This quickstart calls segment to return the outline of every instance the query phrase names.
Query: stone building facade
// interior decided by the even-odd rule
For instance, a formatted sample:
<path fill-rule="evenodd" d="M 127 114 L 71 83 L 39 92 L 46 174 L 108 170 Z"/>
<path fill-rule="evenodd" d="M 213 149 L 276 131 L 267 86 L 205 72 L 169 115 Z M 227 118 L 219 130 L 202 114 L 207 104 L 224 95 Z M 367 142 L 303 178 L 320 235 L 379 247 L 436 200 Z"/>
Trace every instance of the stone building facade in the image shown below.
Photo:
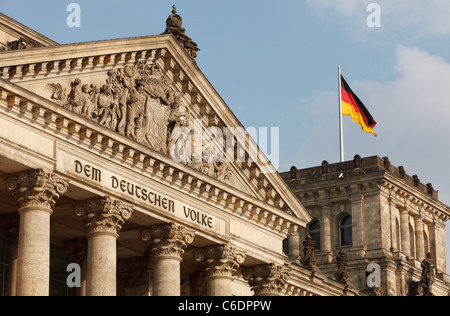
<path fill-rule="evenodd" d="M 445 240 L 444 231 L 446 223 L 450 217 L 450 208 L 438 200 L 438 193 L 431 184 L 423 185 L 417 175 L 411 176 L 407 175 L 404 168 L 392 166 L 388 158 L 370 157 L 362 159 L 358 154 L 353 161 L 333 164 L 324 161 L 321 166 L 299 170 L 295 167 L 282 175 L 286 182 L 314 219 L 305 228 L 301 228 L 300 245 L 309 234 L 316 243 L 315 258 L 320 271 L 369 295 L 378 295 L 399 296 L 432 294 L 438 296 L 448 296 L 450 289 L 449 279 L 446 269 Z M 422 264 L 429 253 L 432 266 L 428 274 L 431 281 L 430 291 L 418 286 L 425 273 Z M 336 274 L 336 267 L 343 256 L 346 263 L 346 278 Z M 369 288 L 368 283 L 374 282 L 373 277 L 379 272 L 378 287 L 374 285 Z"/>
<path fill-rule="evenodd" d="M 174 7 L 162 35 L 61 45 L 0 13 L 0 296 L 35 296 L 60 295 L 83 296 L 273 296 L 357 296 L 377 294 L 394 295 L 421 294 L 447 295 L 449 288 L 445 265 L 443 228 L 450 213 L 448 207 L 439 202 L 431 185 L 423 186 L 417 177 L 410 177 L 384 160 L 374 157 L 336 165 L 325 163 L 321 167 L 279 174 L 262 153 L 255 156 L 256 144 L 197 66 L 198 45 L 186 34 L 182 19 Z M 366 267 L 375 262 L 381 267 L 381 288 L 366 288 Z M 420 261 L 430 251 L 433 267 L 422 281 Z M 67 277 L 79 271 L 79 284 Z M 231 139 L 221 142 L 221 137 L 231 132 Z M 227 160 L 216 159 L 224 152 Z"/>
<path fill-rule="evenodd" d="M 200 295 L 220 296 L 243 295 L 335 296 L 363 294 L 290 259 L 283 252 L 283 240 L 298 233 L 312 218 L 267 159 L 262 154 L 251 160 L 256 145 L 197 66 L 195 59 L 199 48 L 185 32 L 181 16 L 174 9 L 162 35 L 62 45 L 56 43 L 4 15 L 0 15 L 0 189 L 0 290 L 2 295 L 17 296 L 73 295 L 86 296 L 145 295 L 159 296 Z M 215 159 L 224 145 L 210 133 L 232 129 L 231 159 L 223 161 Z M 69 286 L 68 271 L 75 273 L 79 266 L 79 285 Z M 199 131 L 201 138 L 199 144 L 192 135 Z M 191 159 L 196 152 L 200 149 L 200 159 Z M 177 137 L 173 136 L 175 131 L 184 131 Z"/>

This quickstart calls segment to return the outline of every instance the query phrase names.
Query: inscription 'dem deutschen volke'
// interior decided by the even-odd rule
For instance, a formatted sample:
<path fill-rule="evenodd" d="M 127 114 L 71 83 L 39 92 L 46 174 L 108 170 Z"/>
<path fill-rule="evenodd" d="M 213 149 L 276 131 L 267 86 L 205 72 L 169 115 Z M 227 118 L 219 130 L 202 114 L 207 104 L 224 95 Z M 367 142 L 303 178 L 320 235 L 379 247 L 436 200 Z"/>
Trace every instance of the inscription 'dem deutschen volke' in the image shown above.
<path fill-rule="evenodd" d="M 176 205 L 177 201 L 173 200 L 130 181 L 124 180 L 117 176 L 113 175 L 110 178 L 110 187 L 115 190 L 126 194 L 132 197 L 140 200 L 158 208 L 171 213 L 175 213 Z M 74 160 L 74 169 L 75 173 L 95 182 L 102 183 L 105 179 L 102 178 L 103 174 L 102 169 L 94 167 L 88 164 L 84 164 L 78 160 Z M 214 229 L 214 221 L 212 217 L 206 214 L 186 206 L 183 206 L 183 214 L 185 219 L 211 229 Z"/>

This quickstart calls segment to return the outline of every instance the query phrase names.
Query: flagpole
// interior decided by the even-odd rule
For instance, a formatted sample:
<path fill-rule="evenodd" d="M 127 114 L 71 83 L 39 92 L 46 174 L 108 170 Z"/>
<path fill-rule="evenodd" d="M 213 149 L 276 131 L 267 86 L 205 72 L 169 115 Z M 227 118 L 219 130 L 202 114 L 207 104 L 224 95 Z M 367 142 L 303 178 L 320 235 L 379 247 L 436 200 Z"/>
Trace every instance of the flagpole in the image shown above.
<path fill-rule="evenodd" d="M 340 133 L 339 131 L 340 139 L 340 161 L 344 163 L 344 146 L 343 131 L 343 127 L 342 108 L 342 93 L 341 86 L 342 88 L 341 72 L 341 68 L 340 64 L 338 68 L 339 88 L 339 127 Z"/>

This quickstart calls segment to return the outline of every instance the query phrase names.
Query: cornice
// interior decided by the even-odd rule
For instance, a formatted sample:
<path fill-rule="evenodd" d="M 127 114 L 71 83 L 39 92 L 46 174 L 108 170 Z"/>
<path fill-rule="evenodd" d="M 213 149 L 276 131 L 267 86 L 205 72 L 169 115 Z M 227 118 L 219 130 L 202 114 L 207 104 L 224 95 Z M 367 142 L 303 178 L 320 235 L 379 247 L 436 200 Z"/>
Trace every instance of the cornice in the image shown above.
<path fill-rule="evenodd" d="M 190 167 L 175 162 L 169 157 L 133 141 L 98 124 L 57 105 L 50 101 L 7 81 L 0 79 L 0 105 L 7 107 L 7 114 L 29 125 L 31 120 L 34 126 L 45 126 L 45 131 L 60 139 L 66 141 L 70 140 L 72 144 L 103 156 L 112 156 L 118 161 L 138 170 L 147 170 L 149 174 L 159 182 L 175 184 L 173 188 L 187 194 L 196 193 L 199 198 L 205 202 L 214 205 L 220 205 L 226 213 L 254 223 L 271 231 L 284 235 L 306 225 L 306 222 L 277 208 L 202 173 Z"/>
<path fill-rule="evenodd" d="M 432 219 L 438 219 L 445 222 L 450 219 L 450 207 L 415 188 L 407 184 L 388 173 L 385 174 L 385 180 L 381 185 L 381 191 L 385 192 L 386 196 L 392 199 L 392 203 L 400 207 L 406 207 L 412 211 L 415 215 L 419 215 L 420 212 Z"/>

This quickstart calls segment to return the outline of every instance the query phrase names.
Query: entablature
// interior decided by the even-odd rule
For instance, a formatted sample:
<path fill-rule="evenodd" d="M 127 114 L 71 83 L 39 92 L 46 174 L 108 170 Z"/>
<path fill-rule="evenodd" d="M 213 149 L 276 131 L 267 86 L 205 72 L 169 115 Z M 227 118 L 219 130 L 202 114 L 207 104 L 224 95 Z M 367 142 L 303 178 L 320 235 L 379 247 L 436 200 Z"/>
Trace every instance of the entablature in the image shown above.
<path fill-rule="evenodd" d="M 6 81 L 0 80 L 0 103 L 5 110 L 5 114 L 28 125 L 32 128 L 38 129 L 58 139 L 59 143 L 76 148 L 81 152 L 85 151 L 102 158 L 107 157 L 110 164 L 114 165 L 118 168 L 128 169 L 144 175 L 153 181 L 156 181 L 182 194 L 192 196 L 232 217 L 247 221 L 263 229 L 278 234 L 282 237 L 306 225 L 306 222 L 277 208 L 198 171 L 188 166 L 177 163 L 168 157 L 145 146 L 137 143 L 126 137 L 113 132 L 107 128 L 84 118 L 45 99 Z"/>

